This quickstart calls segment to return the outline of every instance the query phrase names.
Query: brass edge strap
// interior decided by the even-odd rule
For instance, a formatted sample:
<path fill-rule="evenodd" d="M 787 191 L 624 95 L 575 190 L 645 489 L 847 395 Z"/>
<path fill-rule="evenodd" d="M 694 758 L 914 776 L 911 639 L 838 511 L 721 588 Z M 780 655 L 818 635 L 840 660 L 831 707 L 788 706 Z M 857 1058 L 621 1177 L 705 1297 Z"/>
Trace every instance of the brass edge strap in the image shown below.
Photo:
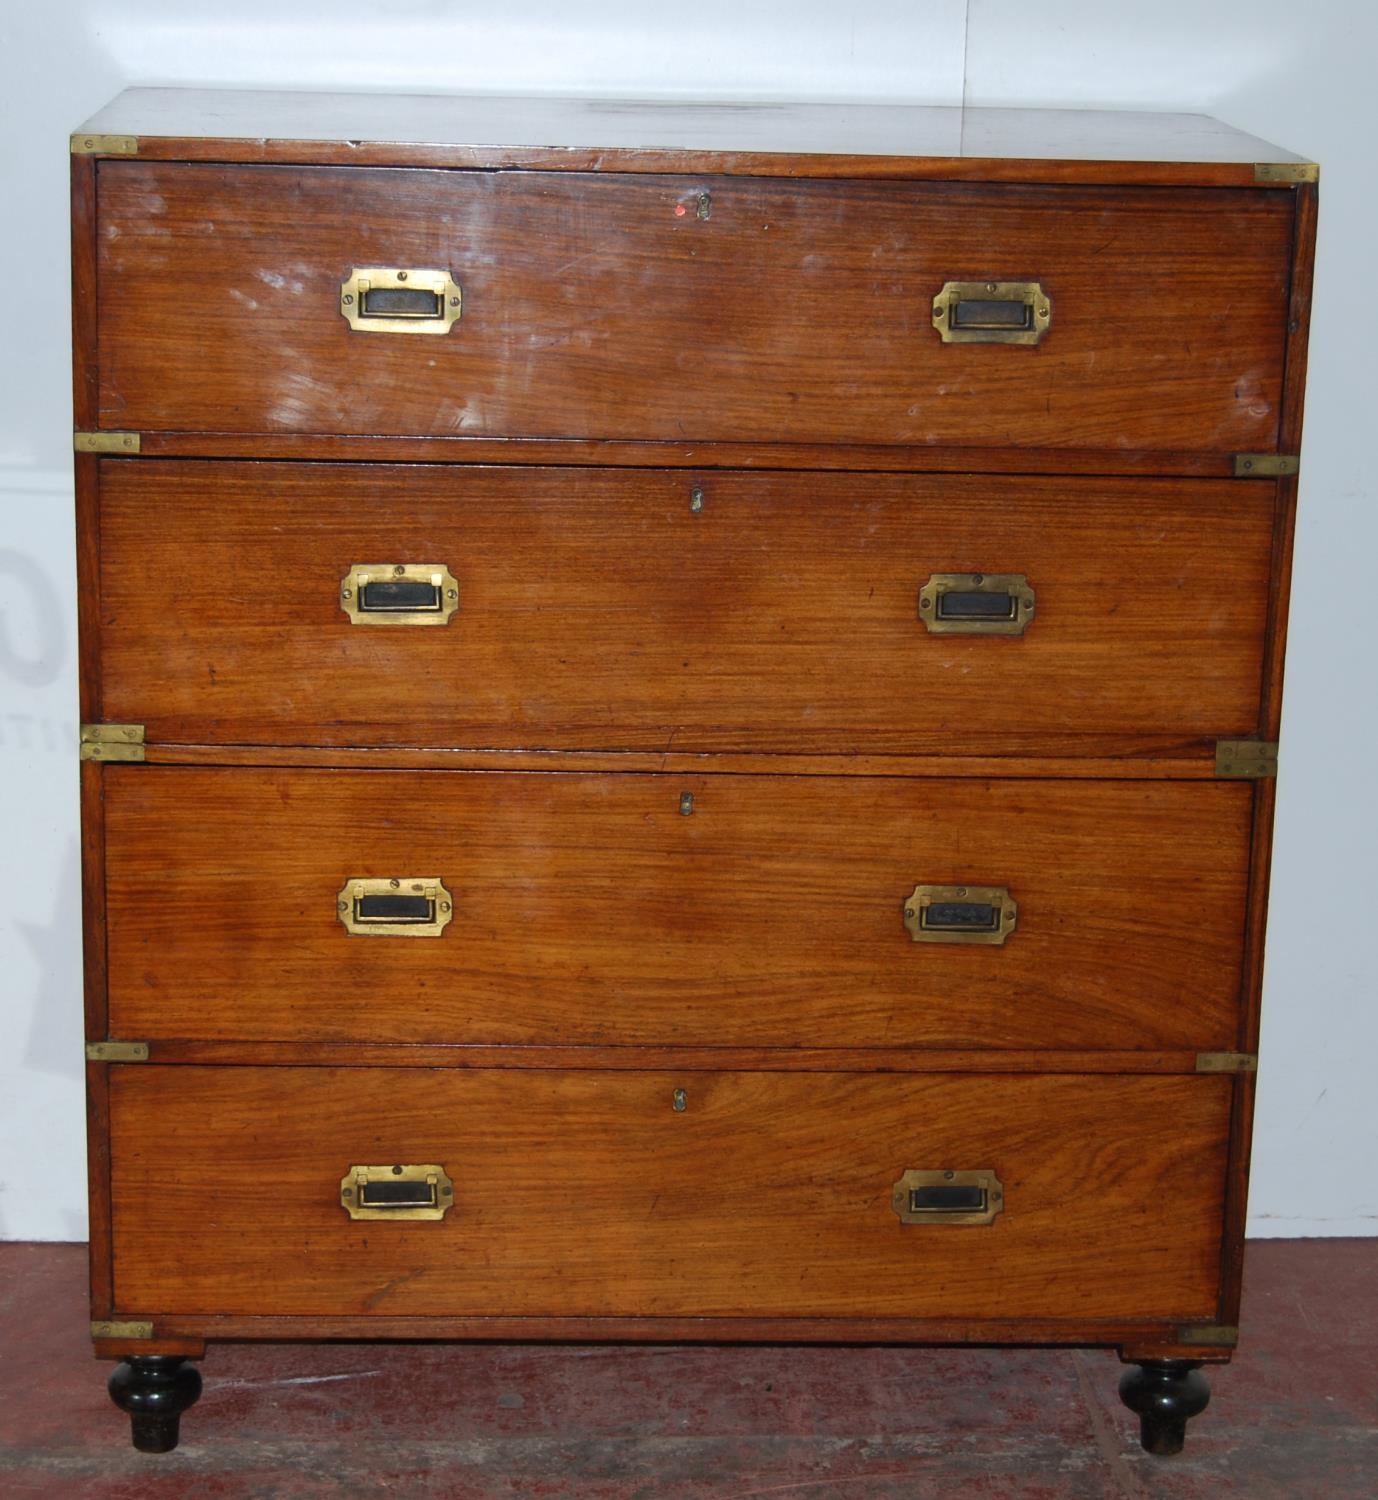
<path fill-rule="evenodd" d="M 1291 163 L 1254 163 L 1255 182 L 1262 184 L 1278 184 L 1283 185 L 1314 184 L 1318 182 L 1319 174 L 1319 165 L 1311 162 L 1295 162 Z"/>
<path fill-rule="evenodd" d="M 1294 476 L 1299 473 L 1299 455 L 1256 453 L 1241 453 L 1233 455 L 1233 474 L 1239 478 L 1268 478 Z"/>
<path fill-rule="evenodd" d="M 141 433 L 125 431 L 79 431 L 74 433 L 73 442 L 74 450 L 79 453 L 123 455 L 138 455 L 141 450 Z"/>
<path fill-rule="evenodd" d="M 70 149 L 72 155 L 137 155 L 139 148 L 138 137 L 131 136 L 77 132 L 70 137 Z"/>
<path fill-rule="evenodd" d="M 90 723 L 80 725 L 79 758 L 83 761 L 142 763 L 145 759 L 145 726 L 140 724 Z"/>
<path fill-rule="evenodd" d="M 1198 1052 L 1196 1056 L 1195 1072 L 1200 1073 L 1255 1073 L 1257 1069 L 1257 1054 L 1234 1052 Z"/>
<path fill-rule="evenodd" d="M 1277 742 L 1246 740 L 1221 740 L 1216 744 L 1215 773 L 1217 777 L 1228 778 L 1260 779 L 1276 777 L 1278 770 L 1278 746 Z"/>
<path fill-rule="evenodd" d="M 147 1062 L 150 1056 L 150 1044 L 146 1042 L 112 1041 L 86 1043 L 85 1054 L 87 1062 Z"/>
<path fill-rule="evenodd" d="M 1230 1325 L 1179 1325 L 1176 1331 L 1178 1342 L 1185 1345 L 1197 1345 L 1234 1348 L 1237 1344 L 1239 1339 L 1239 1327 Z"/>
<path fill-rule="evenodd" d="M 90 1326 L 91 1338 L 96 1339 L 151 1339 L 153 1335 L 153 1324 L 151 1320 L 137 1320 L 135 1321 L 91 1321 Z"/>

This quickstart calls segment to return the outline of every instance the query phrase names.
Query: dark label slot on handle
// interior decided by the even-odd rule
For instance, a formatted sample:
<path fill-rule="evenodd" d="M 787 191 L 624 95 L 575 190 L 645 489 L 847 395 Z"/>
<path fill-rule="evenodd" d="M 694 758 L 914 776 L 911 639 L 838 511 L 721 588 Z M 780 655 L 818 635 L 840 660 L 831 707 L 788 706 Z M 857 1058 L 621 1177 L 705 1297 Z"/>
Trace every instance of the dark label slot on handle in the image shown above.
<path fill-rule="evenodd" d="M 369 1208 L 398 1209 L 434 1206 L 437 1201 L 435 1184 L 427 1181 L 384 1180 L 367 1182 L 360 1187 L 360 1205 Z"/>
<path fill-rule="evenodd" d="M 392 923 L 405 922 L 431 922 L 435 920 L 435 904 L 429 897 L 404 894 L 375 894 L 359 896 L 355 903 L 355 916 L 358 921 L 372 921 Z"/>
<path fill-rule="evenodd" d="M 972 930 L 993 931 L 999 927 L 1001 910 L 997 905 L 980 902 L 932 902 L 923 909 L 923 927 L 929 930 L 952 931 Z"/>
<path fill-rule="evenodd" d="M 361 317 L 437 319 L 444 315 L 444 298 L 438 291 L 416 287 L 370 287 L 363 292 L 360 313 Z"/>
<path fill-rule="evenodd" d="M 1028 329 L 1033 327 L 1033 311 L 1031 303 L 1021 300 L 992 299 L 988 300 L 962 299 L 954 302 L 951 311 L 951 326 L 957 329 Z"/>
<path fill-rule="evenodd" d="M 943 620 L 962 619 L 988 620 L 992 619 L 1009 620 L 1017 617 L 1017 602 L 1013 594 L 983 590 L 949 590 L 938 593 L 938 619 Z"/>
<path fill-rule="evenodd" d="M 408 612 L 422 610 L 439 611 L 442 607 L 441 589 L 438 585 L 422 580 L 390 580 L 364 583 L 359 590 L 359 608 L 365 612 Z"/>
<path fill-rule="evenodd" d="M 967 1212 L 984 1213 L 987 1208 L 987 1190 L 984 1186 L 972 1185 L 931 1185 L 911 1189 L 909 1201 L 910 1212 Z"/>

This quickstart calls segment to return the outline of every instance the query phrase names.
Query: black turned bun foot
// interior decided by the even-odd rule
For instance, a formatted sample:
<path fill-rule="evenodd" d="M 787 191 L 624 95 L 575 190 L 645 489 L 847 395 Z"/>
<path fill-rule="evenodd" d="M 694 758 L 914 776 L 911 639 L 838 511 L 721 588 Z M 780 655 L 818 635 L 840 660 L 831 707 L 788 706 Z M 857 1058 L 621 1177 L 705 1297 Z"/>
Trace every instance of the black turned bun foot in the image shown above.
<path fill-rule="evenodd" d="M 133 1447 L 141 1452 L 162 1453 L 171 1451 L 178 1446 L 180 1414 L 195 1403 L 203 1390 L 199 1371 L 182 1357 L 162 1356 L 135 1356 L 118 1364 L 109 1378 L 108 1389 L 113 1402 L 131 1417 Z"/>
<path fill-rule="evenodd" d="M 1189 1360 L 1164 1359 L 1141 1361 L 1121 1377 L 1119 1395 L 1124 1404 L 1140 1417 L 1142 1447 L 1149 1453 L 1158 1456 L 1177 1455 L 1183 1450 L 1187 1421 L 1205 1411 L 1210 1399 L 1210 1388 L 1197 1363 Z"/>

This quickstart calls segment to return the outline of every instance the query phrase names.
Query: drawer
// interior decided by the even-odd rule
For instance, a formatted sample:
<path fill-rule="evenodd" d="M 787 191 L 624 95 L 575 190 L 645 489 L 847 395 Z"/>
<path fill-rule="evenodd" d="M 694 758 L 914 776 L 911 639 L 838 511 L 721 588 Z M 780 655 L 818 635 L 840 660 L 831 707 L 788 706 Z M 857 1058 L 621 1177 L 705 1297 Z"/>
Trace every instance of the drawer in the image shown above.
<path fill-rule="evenodd" d="M 104 717 L 146 724 L 151 741 L 642 749 L 995 754 L 1076 743 L 1076 736 L 1241 737 L 1256 732 L 1273 539 L 1273 486 L 1254 482 L 797 473 L 688 475 L 662 471 L 136 461 L 102 464 L 100 571 Z M 356 565 L 442 564 L 453 577 L 458 609 L 438 628 L 399 628 L 393 614 L 356 615 L 340 594 Z M 1004 620 L 933 620 L 925 585 L 948 574 L 970 602 L 973 575 L 1026 578 L 1034 608 L 1025 612 L 1008 583 L 975 600 L 1022 611 L 1013 635 Z"/>
<path fill-rule="evenodd" d="M 1291 191 L 1129 189 L 509 172 L 467 172 L 103 162 L 98 174 L 100 425 L 139 430 L 903 444 L 1233 452 L 1272 449 L 1277 441 L 1293 224 Z M 463 311 L 447 333 L 422 337 L 353 328 L 342 314 L 342 288 L 356 269 L 376 269 L 438 271 L 458 283 Z M 1037 282 L 1052 312 L 1038 345 L 945 343 L 934 327 L 933 303 L 949 282 Z"/>
<path fill-rule="evenodd" d="M 346 1315 L 359 1318 L 460 1315 L 823 1316 L 1213 1320 L 1217 1298 L 1231 1081 L 1178 1076 L 886 1076 L 858 1074 L 513 1072 L 158 1066 L 112 1069 L 110 1101 L 115 1305 L 126 1314 Z M 453 1186 L 443 1218 L 355 1220 L 342 1207 L 342 1185 L 354 1166 L 438 1166 Z M 991 1223 L 901 1222 L 892 1200 L 905 1172 L 975 1172 L 1001 1206 Z"/>
<path fill-rule="evenodd" d="M 1253 786 L 1243 782 L 1168 782 L 214 769 L 140 766 L 105 768 L 110 1033 L 117 1037 L 412 1042 L 1225 1049 L 1236 1043 Z M 970 931 L 910 934 L 917 886 L 1007 888 L 1018 918 L 1000 943 L 967 941 Z M 389 902 L 356 911 L 356 882 L 397 879 L 399 898 L 452 906 L 435 936 L 387 921 Z M 995 900 L 973 894 L 942 920 L 984 922 Z"/>

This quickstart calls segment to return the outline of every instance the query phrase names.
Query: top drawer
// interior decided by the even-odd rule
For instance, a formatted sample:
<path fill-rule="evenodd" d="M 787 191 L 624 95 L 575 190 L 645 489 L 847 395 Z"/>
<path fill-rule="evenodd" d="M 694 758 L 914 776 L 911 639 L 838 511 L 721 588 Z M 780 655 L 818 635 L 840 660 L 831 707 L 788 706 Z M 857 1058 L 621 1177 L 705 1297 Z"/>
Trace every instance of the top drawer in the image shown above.
<path fill-rule="evenodd" d="M 1292 194 L 1284 191 L 1007 187 L 962 184 L 102 162 L 98 186 L 100 419 L 103 428 L 174 431 L 855 443 L 1226 452 L 1270 450 L 1277 442 L 1293 220 Z M 352 327 L 342 312 L 342 285 L 361 268 L 409 269 L 414 293 L 427 270 L 449 273 L 462 291 L 462 313 L 447 333 L 431 337 Z M 945 342 L 934 326 L 934 300 L 949 282 L 1038 283 L 1051 313 L 1036 343 Z M 1020 310 L 989 308 L 982 322 Z"/>

